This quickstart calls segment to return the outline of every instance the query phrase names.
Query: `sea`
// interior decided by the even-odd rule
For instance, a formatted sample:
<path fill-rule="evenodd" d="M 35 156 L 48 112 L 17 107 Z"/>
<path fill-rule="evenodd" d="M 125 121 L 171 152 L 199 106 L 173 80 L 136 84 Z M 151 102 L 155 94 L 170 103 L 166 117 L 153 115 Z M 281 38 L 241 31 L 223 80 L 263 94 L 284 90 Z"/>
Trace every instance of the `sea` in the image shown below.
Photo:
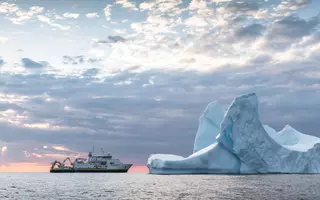
<path fill-rule="evenodd" d="M 288 200 L 320 200 L 320 175 L 214 175 L 154 175 L 143 173 L 128 173 L 122 174 L 102 173 L 72 173 L 68 174 L 32 173 L 0 173 L 0 199 L 31 200 L 64 200 L 68 199 L 77 200 L 87 200 L 91 199 L 98 200 L 102 199 L 106 200 L 145 199 L 163 199 L 167 200 L 176 199 L 186 199 L 191 200 L 202 199 L 207 200 L 211 199 L 220 200 L 252 200 Z"/>

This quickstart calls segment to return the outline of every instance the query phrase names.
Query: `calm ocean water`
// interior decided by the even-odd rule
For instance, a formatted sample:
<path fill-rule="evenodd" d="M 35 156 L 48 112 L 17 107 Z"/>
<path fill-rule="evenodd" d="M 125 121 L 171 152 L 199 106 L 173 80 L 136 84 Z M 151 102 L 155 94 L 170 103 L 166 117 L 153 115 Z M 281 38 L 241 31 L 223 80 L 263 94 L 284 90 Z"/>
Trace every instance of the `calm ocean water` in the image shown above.
<path fill-rule="evenodd" d="M 256 175 L 246 176 L 210 175 L 182 175 L 178 176 L 172 175 L 168 176 L 164 175 L 152 175 L 140 173 L 116 174 L 61 174 L 39 173 L 0 173 L 0 199 L 24 199 L 29 200 L 70 199 L 74 200 L 81 199 L 121 199 L 193 199 L 256 199 L 263 200 L 276 199 L 283 200 L 288 199 L 292 200 L 297 199 L 313 199 L 320 200 L 320 175 L 264 175 L 260 176 Z"/>

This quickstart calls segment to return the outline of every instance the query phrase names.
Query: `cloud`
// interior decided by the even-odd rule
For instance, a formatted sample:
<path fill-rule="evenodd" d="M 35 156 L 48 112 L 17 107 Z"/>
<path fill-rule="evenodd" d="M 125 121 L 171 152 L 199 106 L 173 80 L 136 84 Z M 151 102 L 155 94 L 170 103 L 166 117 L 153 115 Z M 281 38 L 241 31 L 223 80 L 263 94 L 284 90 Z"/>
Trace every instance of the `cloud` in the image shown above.
<path fill-rule="evenodd" d="M 298 17 L 294 16 L 289 16 L 276 21 L 272 24 L 270 26 L 268 29 L 268 33 L 267 37 L 268 41 L 268 46 L 275 49 L 281 49 L 286 48 L 292 44 L 297 41 L 302 40 L 302 37 L 310 35 L 315 29 L 320 22 L 320 21 L 319 17 L 314 17 L 308 20 L 302 19 Z"/>
<path fill-rule="evenodd" d="M 76 19 L 81 15 L 77 13 L 65 13 L 64 12 L 63 17 L 68 18 L 72 18 Z"/>
<path fill-rule="evenodd" d="M 102 60 L 101 58 L 95 58 L 91 57 L 93 58 L 89 58 L 88 57 L 87 62 L 91 64 L 95 64 L 103 61 Z"/>
<path fill-rule="evenodd" d="M 289 16 L 277 21 L 271 25 L 269 32 L 270 31 L 269 38 L 275 37 L 286 38 L 300 38 L 303 36 L 309 35 L 314 28 L 320 23 L 320 19 L 317 17 L 315 17 L 309 20 L 305 20 L 295 16 Z"/>
<path fill-rule="evenodd" d="M 44 7 L 35 6 L 31 6 L 33 7 L 30 7 L 30 11 L 34 13 L 34 14 L 38 14 L 44 12 Z"/>
<path fill-rule="evenodd" d="M 262 35 L 262 31 L 266 29 L 265 28 L 263 25 L 259 24 L 252 24 L 245 27 L 241 27 L 241 28 L 237 30 L 236 35 L 238 37 L 241 39 L 244 38 L 253 39 Z"/>
<path fill-rule="evenodd" d="M 1 153 L 3 153 L 7 151 L 7 146 L 3 146 L 1 149 Z"/>
<path fill-rule="evenodd" d="M 317 65 L 304 63 L 304 61 L 294 62 L 270 63 L 272 59 L 262 55 L 252 64 L 240 67 L 236 66 L 229 68 L 225 67 L 210 73 L 201 73 L 193 71 L 173 71 L 153 70 L 141 72 L 135 72 L 139 67 L 105 76 L 102 81 L 96 81 L 95 76 L 101 76 L 103 71 L 93 68 L 86 70 L 83 74 L 68 76 L 56 76 L 52 74 L 32 75 L 9 75 L 11 82 L 5 86 L 9 94 L 0 97 L 11 103 L 5 104 L 0 101 L 0 116 L 1 140 L 18 146 L 7 146 L 11 150 L 21 152 L 22 158 L 16 155 L 12 155 L 14 161 L 20 161 L 25 157 L 22 151 L 22 147 L 27 151 L 29 160 L 35 160 L 42 162 L 57 158 L 61 149 L 53 153 L 53 146 L 59 146 L 71 150 L 61 155 L 61 158 L 79 152 L 86 152 L 89 145 L 93 144 L 102 146 L 107 145 L 110 152 L 116 152 L 122 158 L 137 156 L 137 162 L 143 164 L 151 151 L 161 151 L 165 145 L 170 147 L 166 150 L 187 154 L 187 147 L 192 145 L 199 117 L 207 103 L 217 99 L 225 109 L 235 96 L 254 91 L 258 93 L 261 104 L 261 117 L 264 122 L 278 129 L 288 124 L 305 133 L 317 135 L 317 118 L 320 96 L 315 93 L 319 88 L 319 79 L 307 74 L 315 74 L 320 72 Z M 28 141 L 36 140 L 37 144 L 29 144 L 31 148 L 25 149 Z M 172 144 L 177 143 L 184 144 L 177 148 Z M 43 157 L 32 156 L 33 152 Z M 69 143 L 76 139 L 78 143 Z M 48 146 L 45 150 L 40 150 L 44 146 Z M 181 134 L 185 136 L 181 141 Z M 39 150 L 33 150 L 36 146 Z"/>
<path fill-rule="evenodd" d="M 125 42 L 126 41 L 123 37 L 119 36 L 108 36 L 108 38 L 110 41 L 111 42 L 116 42 L 114 43 L 121 42 Z"/>
<path fill-rule="evenodd" d="M 86 17 L 90 19 L 97 18 L 99 17 L 98 13 L 88 13 L 87 12 Z"/>
<path fill-rule="evenodd" d="M 4 44 L 5 43 L 7 42 L 9 38 L 8 37 L 0 36 L 0 43 Z"/>
<path fill-rule="evenodd" d="M 234 12 L 247 14 L 251 14 L 251 13 L 256 11 L 259 10 L 259 2 L 263 2 L 263 0 L 251 1 L 252 0 L 246 1 L 238 0 L 235 0 L 231 1 L 227 4 L 226 9 L 230 12 Z"/>
<path fill-rule="evenodd" d="M 63 61 L 61 61 L 65 64 L 74 64 L 72 65 L 82 64 L 86 61 L 84 61 L 84 56 L 77 56 L 73 57 L 65 55 L 64 57 L 63 55 Z"/>
<path fill-rule="evenodd" d="M 285 0 L 280 3 L 282 4 L 280 4 L 275 8 L 278 10 L 296 10 L 300 8 L 304 7 L 311 3 L 311 0 Z"/>
<path fill-rule="evenodd" d="M 61 146 L 52 146 L 53 149 L 60 151 L 69 151 L 69 149 L 65 147 Z"/>
<path fill-rule="evenodd" d="M 99 72 L 99 70 L 95 68 L 92 68 L 87 70 L 81 75 L 87 77 L 96 76 Z"/>
<path fill-rule="evenodd" d="M 52 30 L 61 29 L 59 30 L 67 31 L 71 29 L 71 27 L 66 25 L 64 25 L 57 23 L 56 22 L 57 19 L 66 19 L 62 17 L 61 17 L 54 12 L 56 11 L 50 11 L 46 13 L 44 14 L 46 15 L 37 15 L 37 19 L 42 22 L 46 23 L 53 28 L 52 29 Z M 70 18 L 72 18 L 76 17 L 77 14 L 71 13 L 64 13 Z"/>
<path fill-rule="evenodd" d="M 61 30 L 67 31 L 71 29 L 71 27 L 69 26 L 67 26 L 55 23 L 50 23 L 49 25 L 53 27 L 53 28 L 57 28 Z"/>
<path fill-rule="evenodd" d="M 103 61 L 99 58 L 93 57 L 86 57 L 83 55 L 75 56 L 71 56 L 65 55 L 64 57 L 63 55 L 62 62 L 64 64 L 74 65 L 85 64 L 91 64 L 91 65 L 100 63 L 101 62 Z"/>
<path fill-rule="evenodd" d="M 267 54 L 262 54 L 264 55 L 259 55 L 253 58 L 250 62 L 253 64 L 258 64 L 270 62 L 272 59 L 272 57 L 271 56 Z"/>
<path fill-rule="evenodd" d="M 19 10 L 18 6 L 15 4 L 11 4 L 7 2 L 1 2 L 0 5 L 0 13 L 14 13 Z"/>
<path fill-rule="evenodd" d="M 124 42 L 127 40 L 121 36 L 114 35 L 116 36 L 108 36 L 108 39 L 107 40 L 103 40 L 93 39 L 92 42 L 92 46 L 96 47 L 97 46 L 100 44 L 104 44 L 119 43 Z"/>
<path fill-rule="evenodd" d="M 37 6 L 33 6 L 29 8 L 29 11 L 27 11 L 20 9 L 15 5 L 16 6 L 15 17 L 10 17 L 8 18 L 12 23 L 17 24 L 23 24 L 27 21 L 32 19 L 35 16 L 43 12 L 44 12 L 44 8 L 42 7 Z"/>
<path fill-rule="evenodd" d="M 21 60 L 22 66 L 28 69 L 38 69 L 43 68 L 47 66 L 47 63 L 42 61 L 41 62 L 37 62 L 32 60 L 29 58 L 22 58 Z"/>
<path fill-rule="evenodd" d="M 49 23 L 51 22 L 51 19 L 44 15 L 38 15 L 37 17 L 39 21 Z"/>
<path fill-rule="evenodd" d="M 112 6 L 113 5 L 109 4 L 104 8 L 104 13 L 107 21 L 110 21 L 111 19 L 111 10 Z"/>
<path fill-rule="evenodd" d="M 127 8 L 131 10 L 136 10 L 134 11 L 138 10 L 138 9 L 135 4 L 135 3 L 132 2 L 128 0 L 116 0 L 116 4 L 119 4 L 123 6 L 121 7 Z"/>

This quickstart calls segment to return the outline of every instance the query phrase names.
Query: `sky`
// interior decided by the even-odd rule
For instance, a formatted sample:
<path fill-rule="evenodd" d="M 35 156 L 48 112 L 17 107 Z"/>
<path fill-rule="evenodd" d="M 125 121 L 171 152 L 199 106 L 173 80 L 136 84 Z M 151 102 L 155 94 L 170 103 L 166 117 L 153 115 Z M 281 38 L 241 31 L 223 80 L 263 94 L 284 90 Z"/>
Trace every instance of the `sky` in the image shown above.
<path fill-rule="evenodd" d="M 186 156 L 191 154 L 200 115 L 209 102 L 218 101 L 225 110 L 235 97 L 239 95 L 254 92 L 258 95 L 261 121 L 280 131 L 287 124 L 306 134 L 320 136 L 320 1 L 314 0 L 161 0 L 154 1 L 128 0 L 0 0 L 0 171 L 49 171 L 48 166 L 53 160 L 87 155 L 93 145 L 110 152 L 124 162 L 138 166 L 145 165 L 150 154 L 159 153 L 169 153 Z"/>

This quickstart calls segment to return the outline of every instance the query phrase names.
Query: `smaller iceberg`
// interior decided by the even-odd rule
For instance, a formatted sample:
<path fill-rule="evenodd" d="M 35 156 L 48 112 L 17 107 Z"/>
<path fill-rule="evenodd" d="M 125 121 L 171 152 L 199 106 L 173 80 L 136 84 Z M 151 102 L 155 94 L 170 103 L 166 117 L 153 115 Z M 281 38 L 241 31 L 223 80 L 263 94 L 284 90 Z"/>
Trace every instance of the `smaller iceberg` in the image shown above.
<path fill-rule="evenodd" d="M 199 125 L 194 144 L 193 154 L 185 158 L 177 155 L 155 154 L 149 157 L 147 165 L 151 174 L 200 174 L 207 173 L 242 174 L 271 173 L 320 173 L 320 139 L 316 137 L 303 134 L 294 129 L 288 125 L 282 130 L 278 132 L 272 128 L 261 123 L 258 111 L 258 100 L 256 95 L 252 93 L 235 98 L 224 115 L 217 101 L 209 104 L 199 119 Z"/>
<path fill-rule="evenodd" d="M 288 149 L 298 151 L 305 152 L 314 147 L 315 144 L 320 143 L 320 138 L 313 136 L 304 134 L 298 131 L 289 125 L 286 125 L 282 130 L 278 132 L 269 126 L 268 125 L 264 125 L 265 130 L 266 130 L 270 137 L 271 137 L 279 144 L 283 146 Z"/>

